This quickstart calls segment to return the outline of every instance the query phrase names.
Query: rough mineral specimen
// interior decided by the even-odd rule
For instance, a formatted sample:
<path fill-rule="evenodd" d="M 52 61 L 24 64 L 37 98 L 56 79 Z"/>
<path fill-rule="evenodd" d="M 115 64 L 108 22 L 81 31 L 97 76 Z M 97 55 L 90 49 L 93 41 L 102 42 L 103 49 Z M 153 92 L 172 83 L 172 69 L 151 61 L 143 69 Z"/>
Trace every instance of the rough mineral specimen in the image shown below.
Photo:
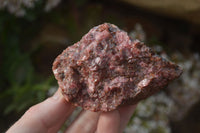
<path fill-rule="evenodd" d="M 91 29 L 80 41 L 64 50 L 55 60 L 53 66 L 53 71 L 59 85 L 66 100 L 70 102 L 74 105 L 83 107 L 85 109 L 93 111 L 110 111 L 115 109 L 119 106 L 125 104 L 134 104 L 158 91 L 166 86 L 171 81 L 181 75 L 182 71 L 178 66 L 156 55 L 153 51 L 138 40 L 131 41 L 127 33 L 121 30 L 116 25 L 105 23 Z"/>

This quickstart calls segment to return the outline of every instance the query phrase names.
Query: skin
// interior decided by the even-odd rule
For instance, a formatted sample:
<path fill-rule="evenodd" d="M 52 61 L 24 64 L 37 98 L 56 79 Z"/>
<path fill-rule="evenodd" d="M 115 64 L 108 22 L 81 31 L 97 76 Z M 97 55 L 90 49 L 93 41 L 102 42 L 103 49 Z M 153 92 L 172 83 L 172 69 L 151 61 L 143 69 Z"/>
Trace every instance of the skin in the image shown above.
<path fill-rule="evenodd" d="M 60 89 L 58 89 L 58 90 L 53 96 L 38 104 L 33 106 L 28 110 L 25 113 L 12 127 L 10 127 L 6 133 L 54 133 L 59 131 L 59 130 L 75 108 L 74 106 L 73 106 L 64 99 L 61 93 Z M 84 133 L 122 133 L 136 107 L 136 105 L 130 105 L 132 106 L 127 106 L 121 107 L 116 110 L 109 112 L 95 112 L 87 111 L 83 110 L 71 125 L 66 129 L 65 133 L 75 133 L 79 132 Z"/>

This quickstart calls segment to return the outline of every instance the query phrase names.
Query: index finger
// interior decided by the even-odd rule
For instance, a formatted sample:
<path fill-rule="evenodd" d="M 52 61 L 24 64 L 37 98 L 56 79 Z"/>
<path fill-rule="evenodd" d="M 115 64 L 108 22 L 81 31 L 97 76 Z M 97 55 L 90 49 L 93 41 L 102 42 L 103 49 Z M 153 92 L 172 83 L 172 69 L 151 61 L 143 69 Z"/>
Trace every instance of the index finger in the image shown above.
<path fill-rule="evenodd" d="M 72 112 L 74 108 L 73 106 L 64 99 L 61 93 L 60 89 L 58 89 L 58 91 L 53 96 L 38 104 L 31 107 L 21 118 L 21 119 L 16 122 L 7 132 L 7 133 L 16 132 L 24 133 L 27 132 L 31 133 L 40 132 L 50 132 L 48 131 L 56 132 L 56 130 L 60 130 L 59 129 L 66 120 L 67 118 Z"/>

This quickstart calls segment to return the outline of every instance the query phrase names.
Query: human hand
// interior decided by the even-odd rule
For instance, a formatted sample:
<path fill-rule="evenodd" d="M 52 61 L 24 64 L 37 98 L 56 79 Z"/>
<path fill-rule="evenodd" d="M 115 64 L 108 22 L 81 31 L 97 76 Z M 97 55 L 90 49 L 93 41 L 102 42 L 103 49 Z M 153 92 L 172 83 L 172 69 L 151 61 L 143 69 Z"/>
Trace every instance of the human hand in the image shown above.
<path fill-rule="evenodd" d="M 59 130 L 75 108 L 74 106 L 73 106 L 64 99 L 61 93 L 60 89 L 58 89 L 58 90 L 53 96 L 38 104 L 33 106 L 27 111 L 25 113 L 6 133 L 54 133 L 59 131 Z M 85 133 L 122 133 L 124 129 L 136 107 L 136 105 L 128 105 L 130 106 L 119 107 L 119 109 L 109 112 L 100 112 L 82 111 L 72 124 L 66 129 L 65 133 L 80 133 L 78 132 Z"/>

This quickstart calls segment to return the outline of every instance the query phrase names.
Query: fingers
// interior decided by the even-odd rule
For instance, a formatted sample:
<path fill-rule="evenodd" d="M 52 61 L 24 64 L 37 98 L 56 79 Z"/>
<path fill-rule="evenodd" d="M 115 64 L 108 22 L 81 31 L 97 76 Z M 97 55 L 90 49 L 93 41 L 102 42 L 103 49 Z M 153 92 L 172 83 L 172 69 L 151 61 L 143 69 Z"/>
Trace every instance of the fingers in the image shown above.
<path fill-rule="evenodd" d="M 68 128 L 65 132 L 66 133 L 93 133 L 95 132 L 99 117 L 100 113 L 96 112 L 86 111 L 82 111 L 76 119 Z"/>
<path fill-rule="evenodd" d="M 104 112 L 100 114 L 100 113 L 98 113 L 87 111 L 82 111 L 78 117 L 70 126 L 66 131 L 65 133 L 73 133 L 77 132 L 86 133 L 94 133 L 96 129 L 97 131 L 95 132 L 100 133 L 104 132 L 109 133 L 122 133 L 128 122 L 134 111 L 136 107 L 136 105 L 132 105 L 128 106 L 125 106 L 121 107 L 117 110 L 110 112 Z M 97 121 L 98 123 L 98 128 L 97 125 Z M 99 116 L 100 115 L 100 118 Z"/>
<path fill-rule="evenodd" d="M 8 133 L 13 133 L 13 132 L 17 133 L 18 132 L 23 133 L 27 132 L 32 133 L 38 132 L 36 133 L 55 132 L 62 126 L 62 125 L 65 121 L 69 115 L 70 115 L 74 108 L 71 104 L 67 103 L 65 99 L 62 96 L 60 90 L 58 90 L 54 96 L 32 107 L 22 116 L 20 120 L 15 123 L 7 132 Z"/>
<path fill-rule="evenodd" d="M 102 112 L 99 119 L 98 123 L 97 130 L 96 132 L 99 133 L 119 133 L 120 119 L 120 114 L 118 110 L 113 110 L 115 111 L 107 112 Z"/>
<path fill-rule="evenodd" d="M 118 108 L 120 115 L 120 128 L 119 129 L 120 133 L 122 133 L 124 129 L 129 121 L 135 110 L 137 105 L 131 105 L 127 106 L 119 107 L 119 110 Z"/>
<path fill-rule="evenodd" d="M 127 124 L 133 113 L 135 111 L 136 105 L 131 105 L 127 106 L 120 107 L 118 108 L 120 109 L 109 112 L 103 112 L 100 116 L 97 129 L 97 133 L 104 133 L 102 132 L 111 133 L 122 133 Z"/>
<path fill-rule="evenodd" d="M 48 132 L 50 133 L 57 132 L 66 120 L 69 115 L 71 114 L 74 109 L 74 108 L 71 104 L 67 103 L 65 99 L 62 96 L 60 90 L 58 90 L 54 96 L 50 98 L 49 98 L 43 102 L 36 105 L 30 108 L 7 132 L 8 133 L 27 133 L 25 132 L 33 133 L 37 132 L 38 133 L 43 133 Z M 68 133 L 78 132 L 87 133 L 93 132 L 100 133 L 104 132 L 109 133 L 121 133 L 128 122 L 136 106 L 123 106 L 125 107 L 121 107 L 117 110 L 112 111 L 110 112 L 106 112 L 98 113 L 87 111 L 82 111 L 82 112 L 79 116 L 70 126 L 66 131 Z"/>

